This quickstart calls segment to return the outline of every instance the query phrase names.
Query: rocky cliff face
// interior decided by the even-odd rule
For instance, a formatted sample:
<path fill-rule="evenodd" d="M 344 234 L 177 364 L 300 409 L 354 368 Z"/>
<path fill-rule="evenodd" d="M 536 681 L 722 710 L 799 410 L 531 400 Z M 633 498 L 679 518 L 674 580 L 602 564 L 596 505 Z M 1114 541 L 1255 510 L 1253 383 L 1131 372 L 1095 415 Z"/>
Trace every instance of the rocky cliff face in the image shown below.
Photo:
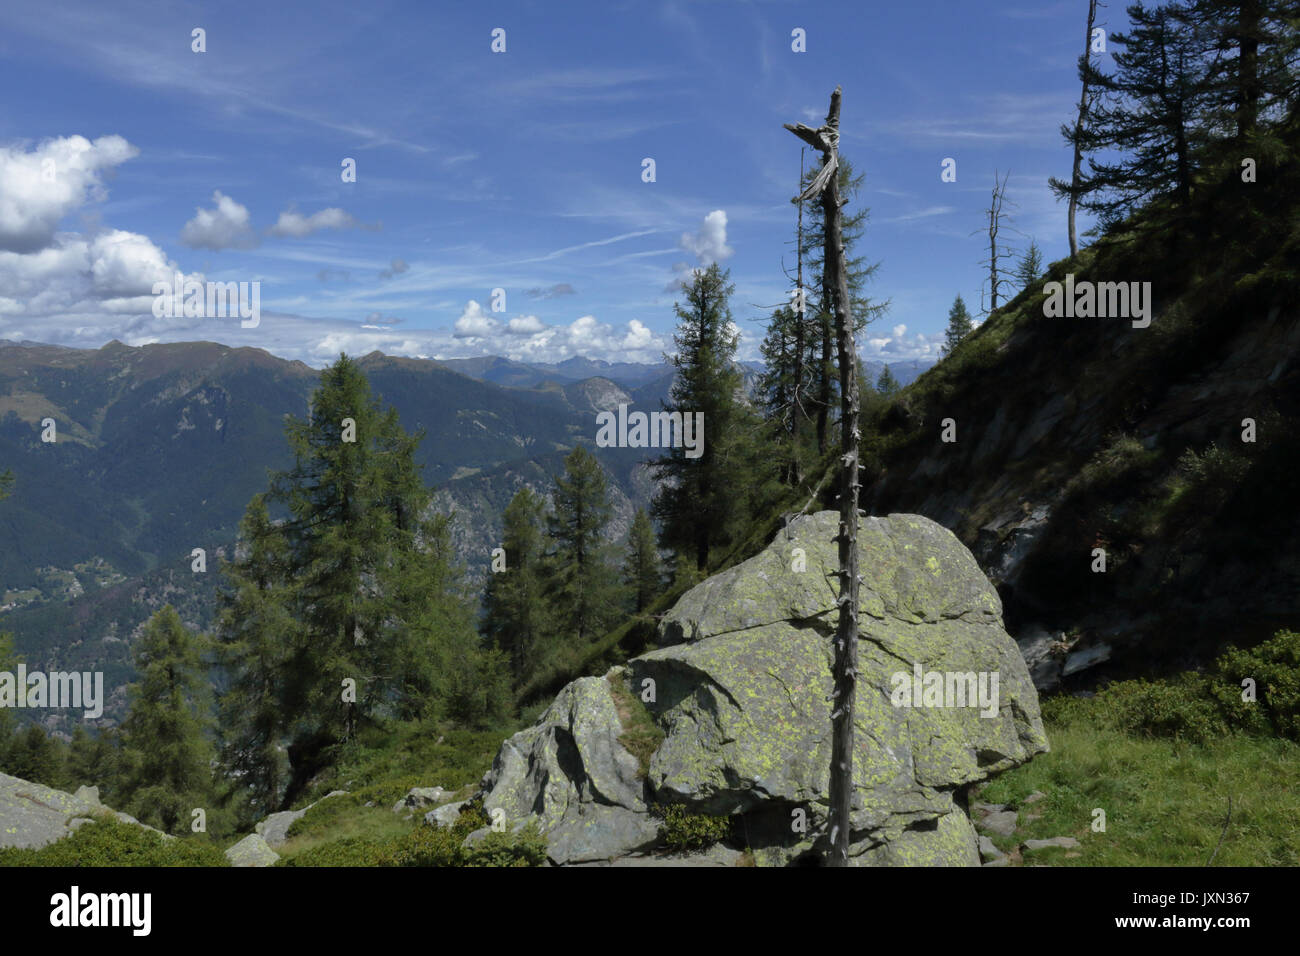
<path fill-rule="evenodd" d="M 551 860 L 557 863 L 615 860 L 653 851 L 660 837 L 655 809 L 678 803 L 692 813 L 733 818 L 733 841 L 768 866 L 814 861 L 823 847 L 830 758 L 831 635 L 835 625 L 836 514 L 827 512 L 795 519 L 763 552 L 688 591 L 660 625 L 660 647 L 601 678 L 584 678 L 566 686 L 536 725 L 507 740 L 481 787 L 485 808 L 518 829 L 534 818 L 548 836 Z M 1016 645 L 1002 628 L 999 598 L 968 551 L 945 528 L 915 515 L 863 518 L 858 536 L 863 574 L 854 768 L 853 857 L 857 865 L 979 865 L 977 840 L 966 813 L 964 789 L 1047 749 L 1035 691 Z M 664 735 L 644 771 L 620 739 L 625 731 L 609 681 L 623 681 Z"/>

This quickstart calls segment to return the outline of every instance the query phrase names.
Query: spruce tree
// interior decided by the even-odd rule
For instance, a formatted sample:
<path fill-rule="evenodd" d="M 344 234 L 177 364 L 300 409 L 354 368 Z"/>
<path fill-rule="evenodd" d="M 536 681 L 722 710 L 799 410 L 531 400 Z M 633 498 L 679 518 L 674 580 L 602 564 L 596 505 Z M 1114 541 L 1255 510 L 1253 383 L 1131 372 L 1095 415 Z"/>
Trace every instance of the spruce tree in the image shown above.
<path fill-rule="evenodd" d="M 651 464 L 659 485 L 651 510 L 660 525 L 660 543 L 664 548 L 691 556 L 698 570 L 706 569 L 711 549 L 727 541 L 744 501 L 747 440 L 756 424 L 744 406 L 740 394 L 744 378 L 734 361 L 738 338 L 728 302 L 734 288 L 728 281 L 729 273 L 714 264 L 696 272 L 686 291 L 686 305 L 676 305 L 679 326 L 674 336 L 676 351 L 671 360 L 677 372 L 667 409 L 693 421 L 698 414 L 703 414 L 703 431 L 694 438 L 703 445 L 698 457 L 688 457 L 684 447 L 676 447 Z"/>
<path fill-rule="evenodd" d="M 613 623 L 620 603 L 619 582 L 610 561 L 609 549 L 604 537 L 612 512 L 605 473 L 594 456 L 578 444 L 565 459 L 564 473 L 555 476 L 552 496 L 554 511 L 547 519 L 552 564 L 548 582 L 548 599 L 561 647 L 581 649 Z"/>
<path fill-rule="evenodd" d="M 119 754 L 114 733 L 109 729 L 102 729 L 93 734 L 87 731 L 79 722 L 74 729 L 67 756 L 67 775 L 70 787 L 93 786 L 98 788 L 101 801 L 112 806 L 115 802 L 119 771 Z"/>
<path fill-rule="evenodd" d="M 948 323 L 945 334 L 946 339 L 942 354 L 946 356 L 951 354 L 959 342 L 973 330 L 973 322 L 962 297 L 958 293 L 949 312 Z"/>
<path fill-rule="evenodd" d="M 625 565 L 625 580 L 633 596 L 633 611 L 638 614 L 643 613 L 660 592 L 662 585 L 662 571 L 652 523 L 644 509 L 637 509 L 629 534 L 627 559 Z"/>
<path fill-rule="evenodd" d="M 206 737 L 206 688 L 197 643 L 169 604 L 149 619 L 135 649 L 135 666 L 139 679 L 129 690 L 130 706 L 123 724 L 123 797 L 128 811 L 142 821 L 172 834 L 189 828 L 193 808 L 208 808 L 212 797 L 211 746 Z"/>
<path fill-rule="evenodd" d="M 1043 265 L 1042 252 L 1032 238 L 1030 244 L 1018 260 L 1015 272 L 1016 279 L 1023 291 L 1043 276 Z"/>
<path fill-rule="evenodd" d="M 505 570 L 491 574 L 485 588 L 483 629 L 485 637 L 508 657 L 515 685 L 523 684 L 538 662 L 547 632 L 543 587 L 543 542 L 544 500 L 524 486 L 514 495 L 503 514 L 504 529 L 502 547 L 504 551 Z"/>
<path fill-rule="evenodd" d="M 899 391 L 901 387 L 887 363 L 883 367 L 878 377 L 875 388 L 881 395 L 886 397 L 891 396 Z"/>

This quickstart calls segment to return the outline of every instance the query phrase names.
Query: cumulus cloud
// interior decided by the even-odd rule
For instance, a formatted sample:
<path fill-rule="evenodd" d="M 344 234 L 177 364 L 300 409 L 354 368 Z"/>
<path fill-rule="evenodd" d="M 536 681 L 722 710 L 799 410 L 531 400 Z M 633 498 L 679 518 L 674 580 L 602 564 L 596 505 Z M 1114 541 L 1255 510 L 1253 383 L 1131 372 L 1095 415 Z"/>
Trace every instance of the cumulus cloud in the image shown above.
<path fill-rule="evenodd" d="M 908 327 L 904 324 L 897 324 L 891 329 L 889 335 L 873 334 L 868 330 L 863 349 L 863 358 L 887 361 L 916 360 L 928 360 L 937 361 L 941 354 L 940 350 L 945 340 L 945 336 L 942 332 L 929 335 L 922 333 L 908 334 Z"/>
<path fill-rule="evenodd" d="M 475 300 L 470 300 L 462 314 L 456 321 L 454 327 L 454 337 L 459 338 L 484 338 L 496 336 L 502 329 L 501 323 L 485 313 L 481 305 Z"/>
<path fill-rule="evenodd" d="M 576 294 L 576 291 L 570 283 L 559 283 L 548 287 L 538 287 L 529 289 L 525 291 L 526 295 L 532 298 L 551 299 L 559 296 Z"/>
<path fill-rule="evenodd" d="M 276 223 L 268 229 L 268 234 L 277 237 L 301 238 L 326 229 L 344 229 L 362 226 L 352 215 L 337 207 L 330 207 L 308 216 L 304 216 L 292 208 L 281 213 Z"/>
<path fill-rule="evenodd" d="M 251 248 L 259 243 L 251 227 L 249 211 L 246 207 L 217 190 L 213 195 L 214 209 L 196 208 L 196 215 L 183 226 L 180 236 L 181 241 L 192 248 L 202 248 L 217 251 L 229 248 Z"/>
<path fill-rule="evenodd" d="M 77 135 L 44 141 L 31 152 L 15 148 L 0 148 L 0 250 L 18 253 L 34 253 L 52 246 L 58 224 L 64 216 L 89 201 L 102 201 L 107 195 L 103 182 L 104 174 L 140 152 L 119 135 L 104 136 L 92 141 Z"/>
<path fill-rule="evenodd" d="M 391 278 L 396 275 L 404 273 L 409 270 L 409 264 L 400 258 L 396 258 L 392 260 L 389 268 L 380 271 L 379 276 L 382 278 Z"/>
<path fill-rule="evenodd" d="M 707 213 L 697 233 L 683 233 L 679 244 L 682 249 L 695 255 L 701 265 L 706 266 L 730 257 L 734 251 L 727 243 L 727 217 L 724 210 L 720 209 Z"/>
<path fill-rule="evenodd" d="M 506 329 L 510 335 L 522 336 L 534 335 L 545 331 L 547 327 L 537 316 L 527 315 L 510 319 Z"/>

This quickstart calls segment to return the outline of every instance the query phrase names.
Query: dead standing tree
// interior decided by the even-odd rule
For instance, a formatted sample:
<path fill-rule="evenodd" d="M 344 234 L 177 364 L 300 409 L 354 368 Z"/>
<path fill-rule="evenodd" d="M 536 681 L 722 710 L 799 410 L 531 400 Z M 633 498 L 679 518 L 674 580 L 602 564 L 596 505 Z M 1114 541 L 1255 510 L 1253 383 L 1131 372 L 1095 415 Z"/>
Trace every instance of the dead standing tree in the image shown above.
<path fill-rule="evenodd" d="M 998 261 L 1011 255 L 1011 249 L 998 239 L 1004 223 L 1011 215 L 1004 211 L 1006 183 L 1009 176 L 1009 172 L 999 181 L 995 170 L 995 183 L 992 193 L 990 207 L 987 214 L 988 218 L 987 231 L 990 253 L 988 259 L 983 262 L 989 266 L 990 305 L 988 309 L 983 309 L 983 289 L 981 289 L 981 313 L 988 314 L 997 310 L 1001 285 L 1010 280 L 998 270 Z"/>
<path fill-rule="evenodd" d="M 830 847 L 826 863 L 831 866 L 847 866 L 850 837 L 855 690 L 857 663 L 857 613 L 859 582 L 856 541 L 858 522 L 859 468 L 859 403 L 856 348 L 848 287 L 837 171 L 841 88 L 835 87 L 825 123 L 815 131 L 801 123 L 784 127 L 823 153 L 823 165 L 814 180 L 795 202 L 820 194 L 824 218 L 824 269 L 826 290 L 831 293 L 836 324 L 841 398 L 840 518 L 838 544 L 840 586 L 838 601 L 839 614 L 833 667 L 832 714 L 832 750 L 829 800 Z"/>

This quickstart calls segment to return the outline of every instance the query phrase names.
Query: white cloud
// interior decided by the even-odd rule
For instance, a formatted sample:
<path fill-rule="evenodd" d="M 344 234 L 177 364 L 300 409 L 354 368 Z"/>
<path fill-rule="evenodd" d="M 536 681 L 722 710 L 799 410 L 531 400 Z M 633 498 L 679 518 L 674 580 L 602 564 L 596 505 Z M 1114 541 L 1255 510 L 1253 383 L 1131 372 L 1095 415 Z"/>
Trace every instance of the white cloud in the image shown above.
<path fill-rule="evenodd" d="M 512 335 L 522 336 L 533 335 L 546 331 L 546 327 L 537 316 L 527 315 L 510 319 L 507 328 L 507 332 Z"/>
<path fill-rule="evenodd" d="M 268 231 L 271 236 L 301 238 L 323 229 L 345 229 L 361 225 L 352 215 L 337 207 L 330 207 L 308 216 L 304 216 L 292 208 L 281 213 L 276 223 Z"/>
<path fill-rule="evenodd" d="M 456 321 L 454 327 L 454 337 L 459 338 L 485 338 L 494 336 L 500 333 L 502 324 L 484 312 L 480 304 L 474 300 L 470 300 L 462 314 Z"/>
<path fill-rule="evenodd" d="M 14 148 L 0 148 L 0 250 L 22 253 L 38 252 L 53 245 L 58 224 L 63 217 L 88 201 L 102 201 L 108 195 L 101 181 L 104 172 L 139 154 L 139 150 L 119 135 L 102 136 L 94 141 L 76 135 L 44 141 L 32 152 Z"/>
<path fill-rule="evenodd" d="M 727 217 L 724 210 L 718 209 L 705 216 L 700 228 L 695 234 L 683 233 L 680 242 L 680 247 L 696 256 L 701 265 L 708 265 L 730 257 L 734 251 L 727 243 Z"/>
<path fill-rule="evenodd" d="M 258 240 L 251 228 L 248 209 L 236 201 L 217 190 L 213 195 L 214 209 L 196 208 L 195 217 L 186 223 L 180 234 L 181 241 L 192 248 L 204 248 L 216 251 L 229 248 L 248 248 L 258 245 Z"/>

